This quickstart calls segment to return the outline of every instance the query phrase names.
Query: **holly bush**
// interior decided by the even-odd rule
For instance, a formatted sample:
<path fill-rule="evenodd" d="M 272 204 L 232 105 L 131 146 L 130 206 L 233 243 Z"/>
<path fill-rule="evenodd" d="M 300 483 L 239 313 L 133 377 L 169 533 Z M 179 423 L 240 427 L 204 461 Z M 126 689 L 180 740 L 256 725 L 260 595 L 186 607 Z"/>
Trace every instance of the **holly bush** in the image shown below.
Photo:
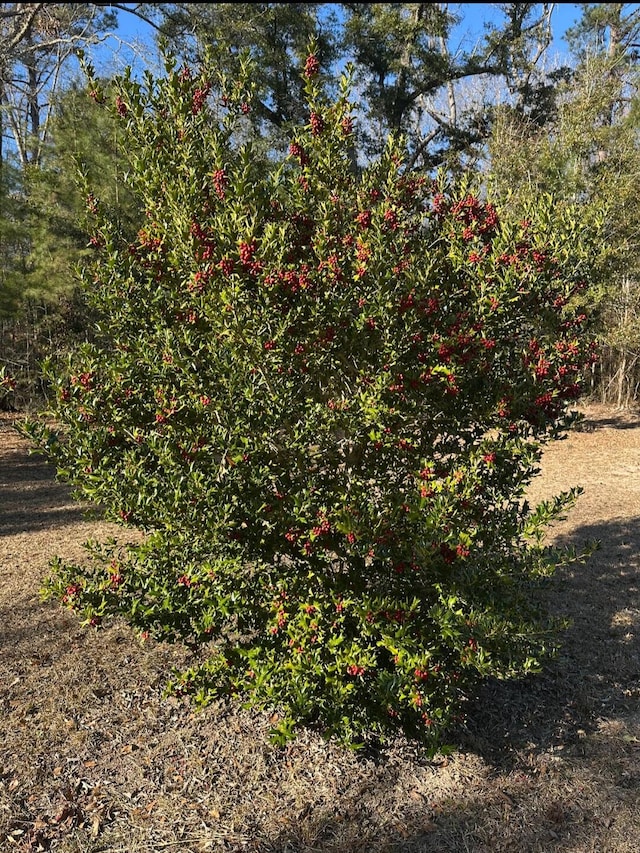
<path fill-rule="evenodd" d="M 435 752 L 482 678 L 515 676 L 537 669 L 556 643 L 557 631 L 538 595 L 545 578 L 571 554 L 545 545 L 546 525 L 568 509 L 579 489 L 533 508 L 524 499 L 545 443 L 566 429 L 595 349 L 576 295 L 587 286 L 590 254 L 573 211 L 546 197 L 532 198 L 526 219 L 514 220 L 483 196 L 473 175 L 451 180 L 406 169 L 401 143 L 390 140 L 381 159 L 359 168 L 353 150 L 355 112 L 347 76 L 334 100 L 322 93 L 316 57 L 311 53 L 302 72 L 308 97 L 309 123 L 293 130 L 288 152 L 265 159 L 254 154 L 246 116 L 251 107 L 250 86 L 218 78 L 214 70 L 181 68 L 169 55 L 164 76 L 116 80 L 113 101 L 92 87 L 92 96 L 118 115 L 127 140 L 128 181 L 141 209 L 139 231 L 132 243 L 97 197 L 87 196 L 95 259 L 84 271 L 86 298 L 97 319 L 92 336 L 64 362 L 44 366 L 51 391 L 51 410 L 26 427 L 38 447 L 56 461 L 60 476 L 125 530 L 122 540 L 87 544 L 87 559 L 76 565 L 55 558 L 43 592 L 73 608 L 89 626 L 119 613 L 143 636 L 191 644 L 197 651 L 192 669 L 171 675 L 170 689 L 204 703 L 222 697 L 274 712 L 274 739 L 283 743 L 305 725 L 353 746 L 403 733 Z"/>

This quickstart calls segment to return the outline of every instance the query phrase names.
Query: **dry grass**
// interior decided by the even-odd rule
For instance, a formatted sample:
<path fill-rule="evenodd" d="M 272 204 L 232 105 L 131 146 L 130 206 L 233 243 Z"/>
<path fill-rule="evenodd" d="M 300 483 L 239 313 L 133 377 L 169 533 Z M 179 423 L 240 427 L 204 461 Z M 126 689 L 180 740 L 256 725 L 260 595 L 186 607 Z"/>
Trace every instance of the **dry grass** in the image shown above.
<path fill-rule="evenodd" d="M 586 495 L 553 535 L 577 541 L 597 537 L 603 545 L 585 567 L 559 575 L 550 592 L 553 610 L 573 618 L 560 658 L 542 674 L 517 683 L 487 683 L 470 708 L 468 725 L 452 735 L 457 748 L 452 755 L 429 763 L 413 746 L 400 742 L 376 760 L 346 752 L 308 732 L 283 751 L 266 743 L 268 718 L 215 706 L 195 714 L 184 700 L 162 700 L 162 687 L 169 668 L 187 657 L 181 648 L 141 645 L 123 624 L 96 632 L 80 629 L 75 619 L 55 605 L 40 603 L 37 591 L 51 555 L 80 556 L 85 539 L 113 532 L 102 523 L 87 521 L 41 459 L 27 455 L 27 448 L 6 419 L 0 423 L 0 553 L 2 564 L 0 603 L 0 851 L 50 851 L 65 853 L 132 853 L 230 851 L 265 853 L 464 853 L 640 853 L 640 419 L 591 406 L 585 428 L 546 450 L 543 471 L 531 489 L 538 498 L 581 483 Z"/>

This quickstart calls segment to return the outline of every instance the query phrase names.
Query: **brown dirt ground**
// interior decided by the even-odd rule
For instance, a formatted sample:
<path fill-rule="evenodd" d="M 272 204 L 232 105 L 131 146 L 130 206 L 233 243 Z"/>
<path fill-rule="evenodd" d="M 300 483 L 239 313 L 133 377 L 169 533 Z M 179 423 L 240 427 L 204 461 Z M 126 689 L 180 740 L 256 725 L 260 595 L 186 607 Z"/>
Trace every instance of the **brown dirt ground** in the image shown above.
<path fill-rule="evenodd" d="M 532 483 L 532 497 L 544 498 L 577 484 L 586 492 L 552 535 L 563 541 L 601 540 L 601 549 L 583 566 L 566 568 L 552 581 L 551 609 L 572 619 L 560 657 L 541 673 L 517 682 L 486 684 L 470 708 L 469 721 L 458 733 L 454 754 L 429 761 L 408 743 L 396 743 L 382 759 L 363 758 L 305 732 L 284 751 L 267 744 L 268 717 L 214 706 L 195 714 L 183 700 L 161 698 L 167 669 L 185 658 L 180 648 L 140 645 L 126 626 L 117 624 L 97 632 L 80 628 L 75 618 L 57 605 L 41 603 L 37 592 L 51 556 L 82 557 L 82 542 L 115 532 L 102 522 L 88 520 L 40 457 L 32 456 L 7 417 L 0 422 L 0 707 L 0 851 L 51 851 L 66 853 L 155 853 L 159 851 L 253 851 L 257 853 L 475 853 L 640 853 L 640 414 L 587 406 L 584 425 L 544 451 L 542 474 Z"/>

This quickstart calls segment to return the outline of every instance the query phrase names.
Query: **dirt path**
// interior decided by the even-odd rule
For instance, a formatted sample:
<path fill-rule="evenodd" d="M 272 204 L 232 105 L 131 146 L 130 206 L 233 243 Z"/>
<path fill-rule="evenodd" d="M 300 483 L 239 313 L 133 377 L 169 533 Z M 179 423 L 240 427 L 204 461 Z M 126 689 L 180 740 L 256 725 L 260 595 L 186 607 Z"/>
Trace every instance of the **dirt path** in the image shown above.
<path fill-rule="evenodd" d="M 87 520 L 40 458 L 28 456 L 26 445 L 4 419 L 0 428 L 0 851 L 84 853 L 154 853 L 165 850 L 276 853 L 444 853 L 550 853 L 640 853 L 640 418 L 590 406 L 585 428 L 546 450 L 541 476 L 533 483 L 532 496 L 544 498 L 574 485 L 583 485 L 586 493 L 554 534 L 564 540 L 601 539 L 601 547 L 585 567 L 565 570 L 554 583 L 553 609 L 572 618 L 560 658 L 542 674 L 518 683 L 488 683 L 471 709 L 469 724 L 458 734 L 457 749 L 449 758 L 427 763 L 412 747 L 400 743 L 379 763 L 345 752 L 306 733 L 283 753 L 265 744 L 266 717 L 214 707 L 196 715 L 183 701 L 162 699 L 162 686 L 169 667 L 185 658 L 179 648 L 141 646 L 123 624 L 96 633 L 80 629 L 75 619 L 55 605 L 41 603 L 37 592 L 51 556 L 80 557 L 84 540 L 113 532 L 105 525 Z"/>

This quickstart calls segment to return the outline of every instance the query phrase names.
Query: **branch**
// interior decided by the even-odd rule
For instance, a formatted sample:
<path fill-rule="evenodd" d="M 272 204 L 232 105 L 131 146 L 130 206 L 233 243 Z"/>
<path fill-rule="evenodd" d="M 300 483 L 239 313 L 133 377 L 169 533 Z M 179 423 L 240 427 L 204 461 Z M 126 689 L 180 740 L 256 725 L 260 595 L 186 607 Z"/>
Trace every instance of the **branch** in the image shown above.
<path fill-rule="evenodd" d="M 107 8 L 125 12 L 136 17 L 154 29 L 158 32 L 162 32 L 162 26 L 156 23 L 144 13 L 138 10 L 148 4 L 137 4 L 131 9 L 128 4 L 116 3 L 95 3 L 93 5 L 99 8 Z"/>
<path fill-rule="evenodd" d="M 8 38 L 3 46 L 3 51 L 4 55 L 9 55 L 15 48 L 19 44 L 23 41 L 32 26 L 34 20 L 46 3 L 37 3 L 35 4 L 20 4 L 24 7 L 20 14 L 13 12 L 11 16 L 17 18 L 17 25 L 15 30 Z"/>
<path fill-rule="evenodd" d="M 24 138 L 16 118 L 15 113 L 14 105 L 10 103 L 3 92 L 2 101 L 2 105 L 5 109 L 13 135 L 13 140 L 17 147 L 19 160 L 23 169 L 28 165 L 28 161 L 26 148 L 24 144 Z"/>
<path fill-rule="evenodd" d="M 418 161 L 423 155 L 427 147 L 441 132 L 441 128 L 439 126 L 433 130 L 425 137 L 421 139 L 419 143 L 416 147 L 408 163 L 408 167 L 409 171 L 413 169 Z"/>
<path fill-rule="evenodd" d="M 44 123 L 43 123 L 37 150 L 37 162 L 39 163 L 48 138 L 52 114 L 51 102 L 47 104 Z M 61 73 L 62 63 L 60 59 L 55 65 L 53 72 L 54 78 L 52 87 L 52 91 L 56 91 L 59 77 Z"/>
<path fill-rule="evenodd" d="M 455 88 L 453 84 L 453 80 L 449 77 L 446 83 L 449 107 L 449 121 L 451 125 L 457 125 L 457 106 L 455 94 Z M 444 36 L 441 35 L 439 39 L 441 54 L 446 60 L 450 68 L 450 54 Z"/>

